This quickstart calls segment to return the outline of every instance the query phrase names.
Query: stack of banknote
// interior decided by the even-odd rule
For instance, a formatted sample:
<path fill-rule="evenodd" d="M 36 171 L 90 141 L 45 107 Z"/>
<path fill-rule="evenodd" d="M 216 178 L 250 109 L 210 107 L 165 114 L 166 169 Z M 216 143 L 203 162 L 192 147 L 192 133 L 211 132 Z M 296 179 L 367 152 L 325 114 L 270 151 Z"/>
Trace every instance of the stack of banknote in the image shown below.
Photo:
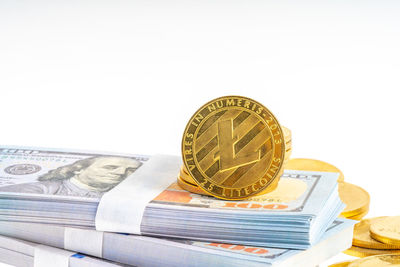
<path fill-rule="evenodd" d="M 160 266 L 160 262 L 165 266 L 176 266 L 178 262 L 189 262 L 184 266 L 203 266 L 213 260 L 221 266 L 235 266 L 267 264 L 275 266 L 286 266 L 302 260 L 313 265 L 349 247 L 351 243 L 352 222 L 342 219 L 335 221 L 344 207 L 338 195 L 338 173 L 312 172 L 291 170 L 284 173 L 276 190 L 268 194 L 254 197 L 243 201 L 228 201 L 185 191 L 175 183 L 182 163 L 180 159 L 172 156 L 152 157 L 137 155 L 13 147 L 0 147 L 0 207 L 1 235 L 17 238 L 100 257 L 125 264 L 143 266 Z M 71 236 L 83 236 L 76 228 L 86 232 L 83 242 L 73 242 Z M 101 231 L 143 235 L 126 235 L 107 233 Z M 316 261 L 305 260 L 311 252 Z M 92 246 L 88 249 L 78 245 L 88 243 Z M 305 251 L 293 251 L 293 249 L 309 249 Z M 67 241 L 63 239 L 67 232 L 69 237 Z"/>
<path fill-rule="evenodd" d="M 43 267 L 48 266 L 58 266 L 68 264 L 68 266 L 75 267 L 109 267 L 126 266 L 124 265 L 106 260 L 87 256 L 82 254 L 64 250 L 35 243 L 2 236 L 0 236 L 0 262 L 19 267 L 19 266 L 30 267 L 39 266 Z M 50 264 L 48 260 L 48 257 L 53 258 Z M 68 261 L 67 263 L 63 262 Z"/>
<path fill-rule="evenodd" d="M 101 232 L 88 228 L 76 228 L 28 223 L 22 223 L 0 222 L 0 234 L 8 237 L 0 236 L 0 261 L 19 266 L 33 266 L 33 257 L 45 255 L 66 255 L 70 257 L 70 266 L 117 266 L 110 262 L 134 266 L 211 266 L 254 267 L 258 266 L 313 267 L 351 245 L 353 221 L 345 219 L 337 219 L 331 225 L 317 244 L 308 250 L 296 250 L 238 245 L 177 239 L 156 238 L 143 236 Z M 46 245 L 38 247 L 37 243 Z M 77 254 L 70 251 L 82 252 Z M 53 247 L 58 247 L 58 249 L 49 249 Z M 84 265 L 89 262 L 93 265 Z M 39 248 L 39 253 L 34 249 Z"/>

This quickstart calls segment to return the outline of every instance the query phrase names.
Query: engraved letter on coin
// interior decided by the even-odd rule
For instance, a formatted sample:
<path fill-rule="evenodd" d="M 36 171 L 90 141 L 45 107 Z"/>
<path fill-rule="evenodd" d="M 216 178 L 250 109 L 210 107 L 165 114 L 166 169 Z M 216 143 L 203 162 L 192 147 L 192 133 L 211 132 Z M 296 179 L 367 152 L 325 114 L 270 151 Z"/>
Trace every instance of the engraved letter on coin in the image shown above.
<path fill-rule="evenodd" d="M 218 122 L 218 137 L 219 143 L 218 141 L 220 152 L 220 171 L 225 171 L 234 168 L 242 166 L 253 163 L 260 160 L 260 151 L 252 152 L 238 156 L 235 151 L 234 146 L 238 140 L 238 136 L 233 136 L 233 126 L 232 119 L 226 120 Z"/>

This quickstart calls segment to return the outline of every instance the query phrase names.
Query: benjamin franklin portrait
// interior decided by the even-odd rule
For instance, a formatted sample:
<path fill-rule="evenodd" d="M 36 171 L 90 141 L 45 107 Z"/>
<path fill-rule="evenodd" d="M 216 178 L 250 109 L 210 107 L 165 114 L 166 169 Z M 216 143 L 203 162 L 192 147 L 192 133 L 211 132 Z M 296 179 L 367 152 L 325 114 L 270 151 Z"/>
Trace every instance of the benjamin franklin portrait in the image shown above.
<path fill-rule="evenodd" d="M 87 197 L 97 198 L 102 196 L 106 192 L 110 190 L 131 174 L 141 166 L 141 162 L 133 158 L 113 156 L 98 156 L 80 160 L 68 165 L 52 170 L 38 178 L 38 182 L 20 184 L 3 187 L 0 188 L 0 192 L 30 193 Z"/>

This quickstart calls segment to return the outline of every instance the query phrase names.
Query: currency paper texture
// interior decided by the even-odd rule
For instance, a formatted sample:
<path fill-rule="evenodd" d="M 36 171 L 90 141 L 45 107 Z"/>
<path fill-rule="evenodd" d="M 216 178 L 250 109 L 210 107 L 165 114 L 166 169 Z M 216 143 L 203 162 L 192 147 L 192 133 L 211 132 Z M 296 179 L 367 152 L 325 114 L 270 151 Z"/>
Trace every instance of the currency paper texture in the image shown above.
<path fill-rule="evenodd" d="M 82 227 L 94 227 L 98 230 L 113 232 L 119 232 L 230 243 L 246 245 L 301 249 L 307 248 L 316 243 L 343 208 L 338 193 L 337 174 L 299 171 L 286 171 L 281 178 L 276 191 L 242 201 L 227 201 L 208 196 L 193 194 L 180 188 L 174 181 L 178 175 L 181 161 L 177 156 L 147 156 L 47 149 L 0 147 L 0 220 L 22 222 L 41 223 Z"/>
<path fill-rule="evenodd" d="M 332 256 L 346 249 L 351 246 L 354 221 L 343 219 L 336 219 L 327 230 L 322 239 L 316 245 L 305 251 L 297 250 L 239 245 L 217 242 L 204 242 L 189 240 L 162 238 L 101 232 L 90 229 L 74 228 L 41 224 L 25 223 L 0 222 L 0 248 L 8 243 L 2 241 L 2 235 L 66 249 L 92 255 L 92 245 L 87 238 L 88 232 L 102 237 L 99 241 L 102 245 L 102 251 L 99 256 L 95 251 L 98 257 L 125 264 L 141 266 L 183 266 L 194 267 L 205 266 L 254 267 L 258 266 L 313 267 Z M 78 239 L 73 242 L 69 239 Z M 75 234 L 70 234 L 72 229 Z"/>
<path fill-rule="evenodd" d="M 60 150 L 10 147 L 0 147 L 0 189 L 2 193 L 7 192 L 19 195 L 23 198 L 29 196 L 33 199 L 40 197 L 50 197 L 54 199 L 77 201 L 98 201 L 104 193 L 110 190 L 143 165 L 150 158 L 146 156 L 117 154 L 109 153 L 96 153 Z"/>

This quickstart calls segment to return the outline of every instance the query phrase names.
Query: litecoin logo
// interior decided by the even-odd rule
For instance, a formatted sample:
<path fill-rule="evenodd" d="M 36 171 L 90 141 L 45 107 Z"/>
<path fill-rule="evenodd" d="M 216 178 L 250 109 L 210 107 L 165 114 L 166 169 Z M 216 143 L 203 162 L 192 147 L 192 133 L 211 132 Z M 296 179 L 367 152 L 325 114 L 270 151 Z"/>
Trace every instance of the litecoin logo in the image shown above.
<path fill-rule="evenodd" d="M 40 171 L 41 169 L 41 167 L 37 165 L 31 164 L 18 164 L 14 165 L 11 165 L 4 169 L 5 172 L 12 175 L 23 175 L 32 174 Z"/>

